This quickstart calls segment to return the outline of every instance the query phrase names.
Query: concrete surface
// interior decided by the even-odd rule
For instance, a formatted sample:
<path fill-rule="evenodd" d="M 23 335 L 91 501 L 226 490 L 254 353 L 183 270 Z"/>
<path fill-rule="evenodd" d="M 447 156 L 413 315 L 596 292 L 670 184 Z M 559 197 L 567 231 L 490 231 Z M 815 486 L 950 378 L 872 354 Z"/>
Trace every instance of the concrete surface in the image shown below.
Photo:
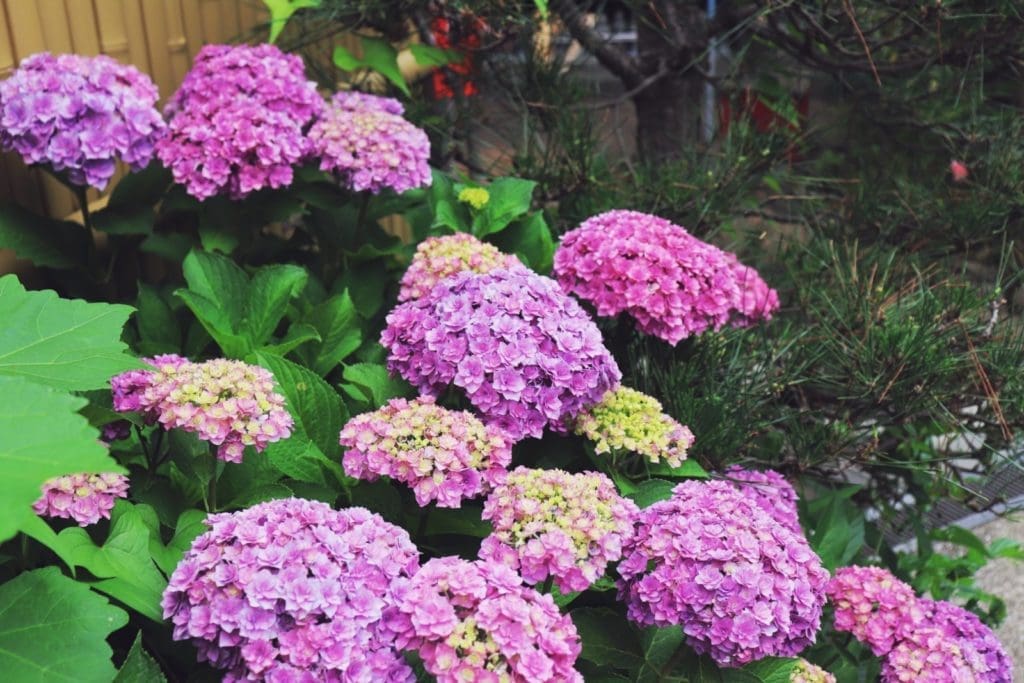
<path fill-rule="evenodd" d="M 1014 663 L 1014 680 L 1024 681 L 1024 561 L 1001 559 L 989 563 L 978 573 L 977 578 L 980 587 L 1003 598 L 1006 602 L 1008 616 L 1003 624 L 996 632 Z M 997 519 L 978 526 L 973 531 L 988 544 L 999 538 L 1008 538 L 1024 544 L 1024 513 L 1017 513 L 1010 518 Z"/>

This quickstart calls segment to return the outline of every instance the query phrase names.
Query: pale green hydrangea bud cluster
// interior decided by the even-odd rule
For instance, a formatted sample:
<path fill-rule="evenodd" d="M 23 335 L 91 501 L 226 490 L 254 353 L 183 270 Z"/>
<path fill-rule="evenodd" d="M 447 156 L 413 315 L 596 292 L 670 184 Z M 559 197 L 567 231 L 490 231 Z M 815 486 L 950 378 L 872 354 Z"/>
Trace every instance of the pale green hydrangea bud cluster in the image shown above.
<path fill-rule="evenodd" d="M 607 392 L 600 402 L 581 414 L 576 421 L 575 432 L 595 442 L 595 451 L 600 454 L 615 451 L 628 451 L 643 455 L 655 463 L 663 461 L 674 467 L 680 466 L 694 440 L 694 436 L 688 427 L 684 426 L 663 412 L 662 404 L 654 398 L 631 388 L 621 386 Z"/>
<path fill-rule="evenodd" d="M 790 675 L 790 683 L 836 683 L 835 676 L 816 665 L 811 663 L 804 659 L 800 658 Z"/>
<path fill-rule="evenodd" d="M 503 253 L 492 245 L 486 243 L 467 233 L 456 234 L 429 238 L 420 243 L 409 267 L 401 279 L 398 300 L 402 302 L 420 298 L 430 292 L 435 285 L 446 278 L 465 271 L 483 274 L 498 269 L 523 267 L 522 263 L 514 256 Z"/>

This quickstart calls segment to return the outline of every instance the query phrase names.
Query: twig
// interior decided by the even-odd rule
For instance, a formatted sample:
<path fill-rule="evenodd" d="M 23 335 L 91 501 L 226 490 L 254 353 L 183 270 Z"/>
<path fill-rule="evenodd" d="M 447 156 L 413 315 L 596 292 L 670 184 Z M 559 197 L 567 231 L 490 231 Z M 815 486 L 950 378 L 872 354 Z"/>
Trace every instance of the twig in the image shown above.
<path fill-rule="evenodd" d="M 994 328 L 998 322 L 999 316 L 999 312 L 1001 305 L 1006 303 L 1005 299 L 999 298 L 1001 299 L 995 299 L 989 302 L 990 314 L 990 318 L 981 335 L 985 338 L 991 338 L 994 332 Z"/>
<path fill-rule="evenodd" d="M 965 338 L 971 360 L 982 388 L 991 405 L 1001 430 L 1003 438 L 1007 441 L 1012 440 L 1013 434 L 1006 420 L 1000 405 L 999 396 L 992 384 L 984 367 L 981 362 L 968 332 L 961 323 L 961 328 Z"/>
<path fill-rule="evenodd" d="M 881 88 L 882 85 L 878 71 L 873 59 L 870 48 L 855 17 L 852 7 L 849 0 L 843 0 L 843 7 L 853 26 L 863 47 L 877 85 Z"/>

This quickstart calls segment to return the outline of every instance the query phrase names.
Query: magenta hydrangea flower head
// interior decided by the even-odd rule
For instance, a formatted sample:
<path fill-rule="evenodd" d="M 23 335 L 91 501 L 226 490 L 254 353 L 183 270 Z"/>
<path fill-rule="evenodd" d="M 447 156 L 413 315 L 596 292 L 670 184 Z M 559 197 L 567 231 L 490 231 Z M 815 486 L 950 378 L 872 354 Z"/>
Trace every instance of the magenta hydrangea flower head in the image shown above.
<path fill-rule="evenodd" d="M 402 117 L 403 107 L 397 100 L 355 92 L 339 92 L 333 97 L 330 105 L 308 133 L 315 153 L 320 159 L 320 169 L 335 174 L 345 186 L 354 191 L 368 191 L 376 195 L 385 188 L 401 193 L 413 188 L 429 186 L 432 180 L 429 164 L 430 142 L 425 132 Z"/>
<path fill-rule="evenodd" d="M 621 558 L 623 544 L 632 534 L 632 523 L 639 509 L 632 501 L 621 497 L 608 476 L 594 472 L 573 474 L 557 469 L 533 469 L 519 467 L 508 474 L 506 482 L 496 487 L 486 500 L 482 517 L 491 521 L 495 531 L 482 542 L 479 555 L 482 560 L 502 563 L 519 572 L 527 583 L 537 584 L 551 577 L 563 593 L 585 590 L 605 573 L 608 564 Z"/>
<path fill-rule="evenodd" d="M 506 468 L 511 460 L 511 445 L 501 431 L 486 426 L 476 417 L 465 411 L 452 411 L 435 404 L 432 397 L 426 396 L 410 401 L 401 398 L 393 399 L 381 409 L 351 418 L 341 431 L 340 443 L 347 448 L 343 460 L 345 472 L 351 477 L 372 481 L 384 475 L 408 485 L 413 489 L 418 504 L 423 507 L 435 500 L 439 507 L 459 508 L 462 500 L 476 497 L 504 479 Z"/>
<path fill-rule="evenodd" d="M 178 428 L 195 433 L 200 438 L 218 446 L 217 457 L 228 462 L 240 463 L 246 445 L 261 453 L 269 443 L 288 438 L 294 423 L 284 406 L 284 397 L 274 391 L 274 376 L 264 368 L 235 360 L 217 359 L 195 364 L 177 355 L 166 355 L 144 360 L 153 366 L 154 370 L 135 370 L 120 374 L 111 379 L 114 409 L 121 412 L 141 411 L 149 421 L 158 421 L 164 429 Z"/>
<path fill-rule="evenodd" d="M 883 661 L 881 679 L 886 683 L 895 683 L 903 681 L 934 681 L 938 683 L 957 683 L 964 680 L 979 683 L 1005 683 L 1012 680 L 1012 663 L 992 631 L 974 614 L 950 602 L 919 599 L 915 609 L 908 613 L 898 629 L 896 642 Z"/>
<path fill-rule="evenodd" d="M 42 485 L 42 495 L 33 505 L 33 509 L 37 515 L 54 518 L 71 518 L 81 527 L 93 525 L 102 518 L 108 519 L 117 499 L 127 497 L 129 481 L 124 475 L 113 473 L 90 474 L 80 473 L 51 478 Z"/>
<path fill-rule="evenodd" d="M 617 451 L 629 451 L 645 456 L 651 463 L 664 462 L 673 467 L 680 467 L 695 438 L 690 430 L 663 412 L 662 404 L 654 398 L 631 388 L 620 386 L 607 392 L 599 403 L 585 410 L 577 416 L 574 431 L 594 442 L 596 453 L 601 454 Z"/>
<path fill-rule="evenodd" d="M 0 147 L 17 152 L 28 165 L 44 164 L 76 186 L 104 189 L 114 174 L 119 158 L 135 170 L 143 169 L 152 159 L 155 145 L 165 131 L 165 123 L 155 107 L 158 97 L 157 89 L 148 76 L 107 56 L 55 55 L 43 52 L 25 58 L 8 79 L 0 83 Z"/>
<path fill-rule="evenodd" d="M 497 563 L 470 562 L 453 556 L 429 560 L 407 584 L 399 602 L 399 617 L 390 621 L 399 648 L 418 650 L 428 672 L 436 676 L 438 683 L 474 682 L 501 683 L 583 682 L 583 678 L 573 667 L 582 647 L 575 626 L 569 617 L 561 614 L 550 595 L 541 594 L 523 585 L 520 577 L 509 568 Z"/>
<path fill-rule="evenodd" d="M 523 268 L 495 270 L 486 274 L 464 272 L 448 278 L 422 297 L 399 305 L 390 312 L 380 341 L 389 352 L 388 368 L 418 387 L 421 393 L 436 395 L 452 384 L 462 389 L 487 423 L 498 426 L 516 440 L 528 435 L 539 437 L 546 425 L 564 431 L 569 421 L 583 409 L 598 402 L 607 390 L 617 385 L 622 377 L 595 324 L 577 303 L 561 291 L 555 282 Z"/>
<path fill-rule="evenodd" d="M 446 278 L 464 271 L 469 271 L 483 274 L 498 269 L 526 268 L 516 257 L 502 253 L 494 246 L 486 243 L 467 233 L 458 233 L 451 235 L 428 238 L 419 244 L 413 258 L 400 283 L 399 302 L 420 298 L 430 292 L 436 284 Z"/>
<path fill-rule="evenodd" d="M 207 45 L 201 49 L 181 86 L 167 106 L 167 114 L 171 116 L 168 136 L 156 147 L 159 158 L 172 172 L 175 181 L 185 186 L 187 192 L 200 200 L 222 193 L 236 200 L 260 189 L 286 187 L 293 181 L 293 166 L 307 157 L 312 149 L 305 132 L 325 106 L 313 83 L 306 78 L 301 58 L 283 53 L 273 45 Z"/>
<path fill-rule="evenodd" d="M 659 217 L 634 211 L 614 210 L 592 217 L 564 236 L 554 256 L 554 273 L 564 289 L 591 303 L 600 316 L 615 316 L 623 312 L 635 319 L 640 330 L 674 344 L 685 338 L 730 324 L 744 326 L 761 319 L 769 319 L 779 305 L 777 293 L 766 285 L 754 270 L 739 263 L 735 255 L 695 238 L 683 228 Z"/>
<path fill-rule="evenodd" d="M 876 656 L 886 655 L 892 648 L 905 621 L 919 621 L 923 619 L 913 588 L 880 567 L 847 566 L 837 569 L 827 588 L 827 595 L 835 611 L 834 622 L 836 630 L 850 633 L 858 640 L 868 645 Z"/>
<path fill-rule="evenodd" d="M 726 469 L 724 474 L 727 479 L 751 495 L 764 511 L 796 534 L 802 534 L 797 505 L 798 495 L 793 487 L 783 475 L 773 470 L 756 471 L 744 469 L 735 465 Z"/>
<path fill-rule="evenodd" d="M 619 564 L 619 596 L 627 603 L 627 616 L 639 625 L 681 625 L 689 647 L 725 666 L 737 666 L 768 656 L 792 657 L 814 642 L 819 625 L 829 576 L 803 536 L 776 522 L 760 505 L 756 497 L 726 481 L 687 481 L 676 486 L 670 499 L 653 504 L 638 514 L 635 537 L 625 546 L 623 559 Z"/>
<path fill-rule="evenodd" d="M 360 507 L 336 511 L 322 502 L 281 498 L 237 512 L 211 515 L 205 520 L 209 530 L 196 538 L 171 576 L 162 601 L 164 616 L 173 622 L 175 640 L 190 640 L 197 647 L 199 660 L 228 671 L 225 681 L 413 681 L 412 672 L 393 645 L 393 636 L 386 624 L 396 610 L 396 585 L 414 574 L 418 566 L 418 553 L 405 531 Z"/>
<path fill-rule="evenodd" d="M 809 662 L 803 658 L 799 658 L 789 678 L 790 683 L 836 683 L 835 676 L 816 665 Z"/>

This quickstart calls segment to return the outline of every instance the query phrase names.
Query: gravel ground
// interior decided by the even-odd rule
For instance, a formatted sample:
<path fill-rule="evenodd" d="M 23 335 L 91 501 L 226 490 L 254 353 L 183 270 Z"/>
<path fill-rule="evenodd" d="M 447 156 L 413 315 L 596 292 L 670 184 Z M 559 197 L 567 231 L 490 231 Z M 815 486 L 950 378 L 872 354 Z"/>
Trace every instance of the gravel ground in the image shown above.
<path fill-rule="evenodd" d="M 1014 680 L 1024 682 L 1024 562 L 1006 559 L 1000 559 L 990 563 L 978 573 L 977 578 L 981 587 L 1000 596 L 1006 601 L 1008 617 L 997 631 L 999 638 L 1014 662 Z M 977 527 L 973 531 L 987 543 L 999 538 L 1009 538 L 1024 544 L 1024 513 L 1018 513 L 1011 518 L 998 519 Z"/>

